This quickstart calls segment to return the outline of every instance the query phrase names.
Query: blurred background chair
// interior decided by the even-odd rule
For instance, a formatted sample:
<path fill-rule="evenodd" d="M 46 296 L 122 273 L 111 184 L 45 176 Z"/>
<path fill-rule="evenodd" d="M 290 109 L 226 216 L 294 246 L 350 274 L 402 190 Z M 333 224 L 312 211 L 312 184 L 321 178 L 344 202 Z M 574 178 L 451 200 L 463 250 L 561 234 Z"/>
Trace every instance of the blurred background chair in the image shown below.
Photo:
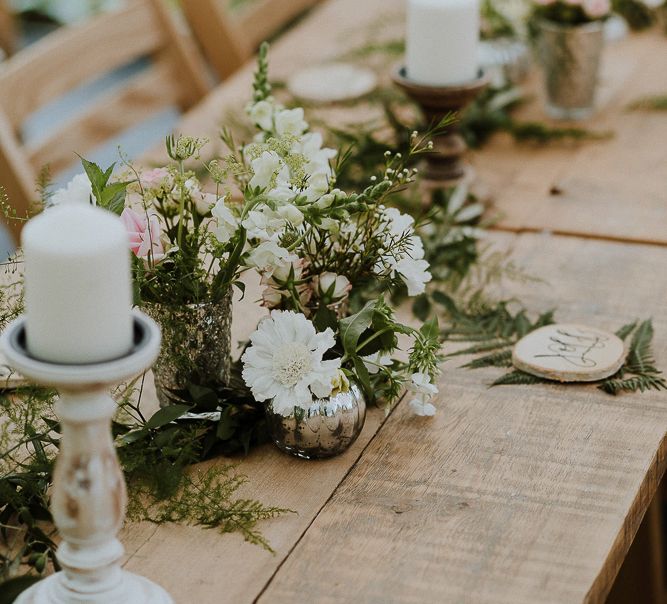
<path fill-rule="evenodd" d="M 16 47 L 17 35 L 14 17 L 7 4 L 7 0 L 0 0 L 0 50 L 2 50 L 6 56 L 13 54 Z"/>
<path fill-rule="evenodd" d="M 221 80 L 229 76 L 253 55 L 261 42 L 273 36 L 320 0 L 245 0 L 237 10 L 231 11 L 230 6 L 235 3 L 226 0 L 188 0 L 180 2 L 182 9 L 194 34 L 211 66 Z"/>
<path fill-rule="evenodd" d="M 36 186 L 40 169 L 48 164 L 52 176 L 60 173 L 78 159 L 73 152 L 85 154 L 110 138 L 150 118 L 162 109 L 172 106 L 185 110 L 203 97 L 210 89 L 205 62 L 196 47 L 179 29 L 171 13 L 160 0 L 129 0 L 122 9 L 102 14 L 82 23 L 61 28 L 16 54 L 0 66 L 0 180 L 17 215 L 24 216 L 37 197 Z M 114 79 L 114 85 L 66 120 L 50 117 L 58 113 L 50 110 L 27 137 L 26 131 L 35 112 L 73 91 L 83 89 L 85 97 L 97 81 L 119 70 L 125 70 L 123 77 Z M 9 228 L 17 238 L 22 224 L 10 220 Z"/>

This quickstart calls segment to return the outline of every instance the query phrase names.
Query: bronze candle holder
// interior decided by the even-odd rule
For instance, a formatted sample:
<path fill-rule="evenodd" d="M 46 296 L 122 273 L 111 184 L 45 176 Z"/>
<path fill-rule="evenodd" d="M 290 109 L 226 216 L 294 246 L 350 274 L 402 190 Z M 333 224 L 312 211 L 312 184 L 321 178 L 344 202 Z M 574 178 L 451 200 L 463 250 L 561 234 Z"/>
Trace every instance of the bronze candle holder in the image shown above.
<path fill-rule="evenodd" d="M 416 83 L 408 78 L 405 67 L 399 67 L 392 74 L 393 81 L 400 88 L 419 106 L 428 124 L 437 124 L 448 114 L 461 112 L 485 89 L 489 81 L 487 76 L 481 69 L 477 78 L 459 85 L 443 86 L 430 86 Z M 468 147 L 460 133 L 458 123 L 456 122 L 433 136 L 433 152 L 427 155 L 425 169 L 422 174 L 427 180 L 440 187 L 448 187 L 455 186 L 465 180 L 473 180 L 473 169 L 463 158 Z"/>

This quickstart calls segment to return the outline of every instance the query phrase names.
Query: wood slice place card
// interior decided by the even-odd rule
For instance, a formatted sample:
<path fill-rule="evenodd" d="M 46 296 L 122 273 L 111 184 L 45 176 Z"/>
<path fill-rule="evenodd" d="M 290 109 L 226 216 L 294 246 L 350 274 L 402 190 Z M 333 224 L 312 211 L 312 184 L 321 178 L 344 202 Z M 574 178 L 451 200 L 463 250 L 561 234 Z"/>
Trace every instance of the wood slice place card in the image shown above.
<path fill-rule="evenodd" d="M 555 324 L 539 328 L 523 337 L 514 347 L 512 358 L 514 366 L 518 369 L 536 376 L 560 382 L 585 382 L 596 381 L 609 377 L 618 371 L 623 364 L 627 353 L 624 342 L 614 334 L 582 325 L 572 324 Z"/>
<path fill-rule="evenodd" d="M 287 82 L 288 89 L 294 96 L 311 102 L 330 103 L 359 98 L 373 91 L 377 85 L 377 76 L 372 70 L 347 63 L 331 63 L 303 69 L 294 74 Z"/>

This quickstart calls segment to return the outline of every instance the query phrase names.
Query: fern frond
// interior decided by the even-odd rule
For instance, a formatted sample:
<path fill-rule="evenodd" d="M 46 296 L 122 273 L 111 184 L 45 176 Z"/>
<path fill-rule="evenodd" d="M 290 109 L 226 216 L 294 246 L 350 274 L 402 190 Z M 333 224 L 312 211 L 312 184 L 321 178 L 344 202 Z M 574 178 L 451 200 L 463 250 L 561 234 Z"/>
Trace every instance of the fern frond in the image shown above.
<path fill-rule="evenodd" d="M 464 365 L 462 367 L 472 369 L 486 367 L 512 367 L 512 349 L 501 351 L 475 359 Z"/>
<path fill-rule="evenodd" d="M 515 370 L 502 376 L 493 382 L 490 386 L 505 385 L 528 385 L 533 384 L 548 383 L 549 380 L 532 375 L 519 370 Z"/>

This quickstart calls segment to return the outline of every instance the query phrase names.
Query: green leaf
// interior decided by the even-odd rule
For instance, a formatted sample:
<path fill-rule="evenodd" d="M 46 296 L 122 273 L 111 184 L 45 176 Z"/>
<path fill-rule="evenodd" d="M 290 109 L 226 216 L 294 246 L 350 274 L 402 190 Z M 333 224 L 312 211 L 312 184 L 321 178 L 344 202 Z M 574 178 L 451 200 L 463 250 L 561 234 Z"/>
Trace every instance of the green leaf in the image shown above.
<path fill-rule="evenodd" d="M 337 328 L 337 324 L 338 320 L 335 312 L 323 304 L 320 305 L 312 319 L 313 324 L 318 332 L 322 332 L 329 328 L 330 328 L 335 332 Z"/>
<path fill-rule="evenodd" d="M 0 604 L 12 604 L 17 599 L 19 595 L 40 580 L 42 577 L 26 575 L 7 580 L 0 585 Z"/>
<path fill-rule="evenodd" d="M 189 405 L 176 404 L 174 405 L 170 405 L 159 410 L 146 422 L 145 427 L 152 429 L 159 428 L 177 419 L 192 409 Z"/>
<path fill-rule="evenodd" d="M 356 350 L 361 334 L 368 329 L 371 325 L 377 301 L 369 301 L 359 312 L 339 321 L 339 329 L 344 349 L 347 354 L 352 355 L 356 355 Z"/>
<path fill-rule="evenodd" d="M 635 329 L 637 325 L 638 321 L 636 320 L 633 322 L 625 325 L 615 332 L 620 339 L 625 340 Z"/>
<path fill-rule="evenodd" d="M 412 306 L 412 312 L 419 320 L 424 321 L 427 319 L 431 311 L 432 306 L 429 298 L 426 294 L 422 294 L 415 299 Z"/>
<path fill-rule="evenodd" d="M 354 365 L 356 377 L 363 392 L 368 404 L 372 404 L 375 399 L 375 394 L 372 387 L 369 373 L 366 367 L 360 357 L 354 356 L 352 360 Z"/>
<path fill-rule="evenodd" d="M 103 205 L 103 200 L 102 193 L 106 186 L 111 173 L 115 164 L 113 164 L 106 172 L 101 169 L 100 166 L 80 156 L 79 156 L 84 169 L 91 183 L 92 191 L 98 205 Z"/>
<path fill-rule="evenodd" d="M 545 383 L 549 383 L 549 380 L 532 375 L 519 370 L 515 370 L 504 375 L 499 378 L 492 383 L 491 386 L 504 385 L 525 385 Z"/>
<path fill-rule="evenodd" d="M 130 182 L 117 182 L 107 186 L 101 191 L 100 198 L 98 198 L 98 205 L 118 215 L 120 215 L 125 207 L 125 201 L 126 189 L 129 183 Z"/>

